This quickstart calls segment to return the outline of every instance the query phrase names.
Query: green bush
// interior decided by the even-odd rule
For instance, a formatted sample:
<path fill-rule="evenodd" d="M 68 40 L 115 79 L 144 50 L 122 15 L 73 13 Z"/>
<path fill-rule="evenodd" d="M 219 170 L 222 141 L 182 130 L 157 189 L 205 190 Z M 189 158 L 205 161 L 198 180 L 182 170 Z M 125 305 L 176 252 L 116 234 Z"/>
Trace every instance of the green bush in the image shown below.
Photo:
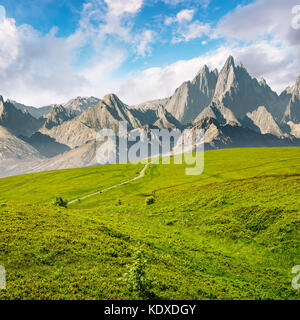
<path fill-rule="evenodd" d="M 69 202 L 62 199 L 64 198 L 60 197 L 56 197 L 56 199 L 54 203 L 55 206 L 67 208 L 68 203 Z"/>
<path fill-rule="evenodd" d="M 155 203 L 155 199 L 152 195 L 150 198 L 149 196 L 146 200 L 146 205 L 151 205 Z"/>

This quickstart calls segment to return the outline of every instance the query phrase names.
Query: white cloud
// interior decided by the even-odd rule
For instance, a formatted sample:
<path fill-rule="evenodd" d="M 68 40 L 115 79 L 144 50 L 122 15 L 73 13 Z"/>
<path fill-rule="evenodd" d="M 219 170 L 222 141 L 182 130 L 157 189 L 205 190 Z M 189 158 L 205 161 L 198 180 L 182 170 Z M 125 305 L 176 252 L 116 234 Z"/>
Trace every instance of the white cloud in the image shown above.
<path fill-rule="evenodd" d="M 299 4 L 299 0 L 288 0 L 284 1 L 280 0 L 256 0 L 255 2 L 245 6 L 239 6 L 232 12 L 226 15 L 219 23 L 216 30 L 215 36 L 223 36 L 227 38 L 231 38 L 246 41 L 253 41 L 260 37 L 260 38 L 271 35 L 278 37 L 282 40 L 285 40 L 291 43 L 295 43 L 300 44 L 300 34 L 290 26 L 293 18 L 292 9 L 294 6 Z"/>
<path fill-rule="evenodd" d="M 68 94 L 75 93 L 75 89 L 81 88 L 86 83 L 85 79 L 78 75 L 72 66 L 74 51 L 73 43 L 55 37 L 55 29 L 45 36 L 41 36 L 38 32 L 28 25 L 16 26 L 15 20 L 6 18 L 0 26 L 0 71 L 1 92 L 8 97 L 13 98 L 18 98 L 21 100 L 39 104 L 43 100 L 60 99 Z"/>
<path fill-rule="evenodd" d="M 295 79 L 300 74 L 300 31 L 292 28 L 293 15 L 292 8 L 299 4 L 299 0 L 258 0 L 246 6 L 239 6 L 220 20 L 214 34 L 215 37 L 222 37 L 230 41 L 241 41 L 245 44 L 240 51 L 243 61 L 253 69 L 255 74 L 260 74 L 265 76 L 274 87 L 278 91 L 289 85 L 294 83 Z M 249 48 L 257 49 L 251 51 Z"/>
<path fill-rule="evenodd" d="M 23 25 L 17 26 L 15 20 L 6 18 L 0 24 L 0 71 L 1 93 L 6 97 L 14 99 L 26 104 L 41 106 L 46 104 L 63 102 L 73 96 L 84 95 L 94 95 L 100 97 L 114 90 L 117 83 L 114 74 L 128 57 L 131 51 L 143 56 L 151 53 L 150 44 L 155 41 L 154 33 L 150 30 L 144 30 L 136 36 L 132 31 L 131 16 L 137 13 L 142 5 L 142 1 L 118 1 L 106 0 L 108 7 L 106 11 L 99 5 L 99 1 L 92 0 L 84 5 L 78 29 L 73 34 L 66 38 L 57 38 L 57 28 L 53 28 L 47 35 L 43 35 L 29 25 Z M 90 52 L 89 61 L 78 69 L 76 63 L 83 48 L 89 48 Z M 112 35 L 117 38 L 116 42 L 109 41 Z M 128 44 L 122 48 L 122 42 Z M 123 24 L 123 18 L 127 21 Z"/>
<path fill-rule="evenodd" d="M 178 23 L 189 22 L 193 19 L 195 12 L 195 10 L 191 9 L 190 10 L 186 9 L 186 10 L 179 11 L 175 17 L 168 17 L 165 19 L 165 23 L 166 25 L 170 25 L 177 22 Z"/>
<path fill-rule="evenodd" d="M 126 81 L 124 81 L 117 92 L 126 103 L 135 104 L 140 103 L 144 101 L 167 97 L 173 94 L 176 88 L 184 81 L 192 79 L 204 64 L 208 64 L 212 67 L 221 67 L 231 50 L 222 49 L 210 53 L 190 60 L 182 60 L 162 68 L 150 68 L 140 72 L 132 74 Z"/>
<path fill-rule="evenodd" d="M 137 46 L 137 51 L 138 55 L 143 56 L 145 56 L 151 54 L 151 48 L 150 44 L 154 42 L 155 42 L 156 33 L 154 31 L 150 30 L 144 30 L 140 35 L 136 36 Z"/>
<path fill-rule="evenodd" d="M 114 77 L 115 73 L 129 56 L 134 52 L 141 57 L 151 54 L 151 47 L 160 35 L 148 27 L 137 32 L 133 30 L 134 16 L 142 9 L 143 1 L 105 0 L 107 7 L 99 6 L 99 0 L 90 0 L 84 7 L 78 29 L 67 38 L 58 38 L 55 27 L 46 35 L 41 34 L 29 25 L 17 26 L 15 20 L 6 18 L 1 20 L 1 5 L 0 9 L 0 70 L 1 94 L 27 104 L 40 105 L 63 102 L 73 96 L 82 95 L 93 95 L 101 97 L 108 92 L 116 92 L 127 103 L 133 104 L 148 100 L 170 96 L 183 81 L 191 79 L 205 63 L 212 67 L 221 67 L 229 55 L 234 55 L 237 60 L 241 60 L 253 76 L 259 77 L 263 76 L 273 88 L 279 91 L 294 83 L 300 69 L 300 32 L 291 28 L 291 22 L 293 17 L 291 9 L 299 0 L 288 0 L 284 2 L 277 0 L 258 0 L 254 3 L 237 9 L 223 18 L 218 25 L 214 34 L 215 37 L 222 37 L 229 42 L 215 50 L 190 60 L 182 60 L 161 68 L 151 68 L 132 74 L 122 81 Z M 183 42 L 213 34 L 210 25 L 194 20 L 195 10 L 183 10 L 171 18 L 174 29 L 173 42 Z M 91 47 L 91 56 L 88 62 L 79 70 L 75 65 L 82 48 Z M 207 44 L 203 39 L 202 44 Z M 201 0 L 202 5 L 206 2 Z"/>
<path fill-rule="evenodd" d="M 199 21 L 193 21 L 195 13 L 195 9 L 186 9 L 177 13 L 176 17 L 167 17 L 165 20 L 165 25 L 170 26 L 176 24 L 175 30 L 174 28 L 173 33 L 172 43 L 178 43 L 184 41 L 186 42 L 208 35 L 211 29 L 209 24 L 203 23 Z"/>
<path fill-rule="evenodd" d="M 209 35 L 211 29 L 209 24 L 205 24 L 198 21 L 196 21 L 192 23 L 179 28 L 177 31 L 177 35 L 173 38 L 172 42 L 175 43 L 181 42 L 183 41 L 187 42 L 198 38 L 201 38 L 206 35 Z"/>
<path fill-rule="evenodd" d="M 251 76 L 259 78 L 264 77 L 272 88 L 280 93 L 288 84 L 294 84 L 299 69 L 294 68 L 298 65 L 298 58 L 293 56 L 289 49 L 279 45 L 278 43 L 262 40 L 255 43 L 244 46 L 240 46 L 232 44 L 231 46 L 222 46 L 216 50 L 210 51 L 203 55 L 190 60 L 182 60 L 162 68 L 150 68 L 138 73 L 131 75 L 127 80 L 123 82 L 118 93 L 123 100 L 131 104 L 137 104 L 144 101 L 167 97 L 173 94 L 176 88 L 181 85 L 184 81 L 192 80 L 199 70 L 206 64 L 212 69 L 216 68 L 221 69 L 229 55 L 234 55 L 237 64 L 240 60 L 248 70 Z"/>
<path fill-rule="evenodd" d="M 143 4 L 143 0 L 104 0 L 107 5 L 109 9 L 109 14 L 117 16 L 120 16 L 127 13 L 132 14 L 136 14 L 141 8 Z"/>

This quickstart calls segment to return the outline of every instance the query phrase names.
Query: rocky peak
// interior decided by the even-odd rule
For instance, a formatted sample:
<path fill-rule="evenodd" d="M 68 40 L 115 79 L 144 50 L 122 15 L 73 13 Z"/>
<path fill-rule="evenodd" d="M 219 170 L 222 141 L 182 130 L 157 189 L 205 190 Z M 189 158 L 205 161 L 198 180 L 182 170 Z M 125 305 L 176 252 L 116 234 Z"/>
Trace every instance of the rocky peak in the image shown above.
<path fill-rule="evenodd" d="M 217 81 L 217 72 L 215 71 L 213 72 L 205 65 L 196 76 L 192 81 L 188 81 L 183 83 L 179 88 L 177 88 L 174 94 L 171 98 L 166 106 L 166 110 L 170 113 L 179 121 L 184 124 L 187 124 L 193 122 L 199 114 L 202 111 L 209 105 L 214 95 L 216 85 Z"/>
<path fill-rule="evenodd" d="M 235 66 L 235 64 L 234 57 L 230 55 L 227 59 L 225 63 L 224 68 L 236 67 Z"/>
<path fill-rule="evenodd" d="M 229 91 L 232 86 L 235 86 L 236 74 L 236 70 L 235 66 L 234 59 L 231 55 L 226 61 L 226 62 L 221 71 L 218 77 L 218 81 L 217 81 L 215 93 L 215 99 L 222 100 L 223 97 L 226 92 Z"/>
<path fill-rule="evenodd" d="M 204 65 L 198 73 L 198 75 L 201 74 L 208 74 L 209 73 L 209 69 L 207 65 Z"/>
<path fill-rule="evenodd" d="M 42 121 L 32 117 L 29 113 L 25 113 L 17 109 L 12 103 L 8 102 L 4 102 L 3 97 L 0 97 L 0 125 L 4 126 L 13 132 L 16 136 L 20 135 L 29 136 L 41 127 Z"/>
<path fill-rule="evenodd" d="M 62 105 L 51 105 L 52 108 L 49 114 L 45 116 L 44 115 L 45 122 L 44 127 L 48 129 L 50 129 L 61 124 L 66 121 L 73 119 L 75 116 L 74 112 L 70 110 L 66 110 Z"/>
<path fill-rule="evenodd" d="M 297 77 L 295 86 L 294 87 L 293 94 L 299 98 L 300 100 L 300 76 L 298 77 Z"/>
<path fill-rule="evenodd" d="M 63 105 L 64 108 L 70 110 L 74 111 L 78 116 L 80 114 L 89 108 L 94 106 L 100 102 L 101 100 L 95 97 L 84 97 L 78 96 L 77 98 L 69 100 L 68 102 Z"/>
<path fill-rule="evenodd" d="M 111 107 L 116 108 L 121 108 L 126 106 L 118 97 L 118 96 L 112 93 L 103 97 L 102 102 Z"/>

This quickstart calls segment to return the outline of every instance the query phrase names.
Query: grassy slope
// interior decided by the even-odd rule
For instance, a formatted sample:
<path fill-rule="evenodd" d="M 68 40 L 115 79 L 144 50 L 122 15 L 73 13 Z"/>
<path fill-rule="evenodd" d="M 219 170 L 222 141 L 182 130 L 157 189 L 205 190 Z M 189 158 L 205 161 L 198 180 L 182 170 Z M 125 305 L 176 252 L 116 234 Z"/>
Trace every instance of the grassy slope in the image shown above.
<path fill-rule="evenodd" d="M 205 153 L 205 172 L 200 176 L 184 176 L 184 166 L 151 165 L 143 179 L 137 181 L 75 204 L 68 209 L 58 209 L 49 204 L 57 194 L 70 199 L 131 178 L 142 166 L 115 166 L 69 170 L 4 179 L 0 180 L 0 264 L 5 265 L 7 272 L 7 291 L 0 291 L 0 298 L 36 299 L 71 299 L 108 299 L 139 298 L 137 293 L 129 292 L 119 279 L 131 264 L 134 248 L 143 248 L 147 261 L 147 276 L 153 284 L 149 289 L 154 297 L 166 299 L 250 299 L 299 299 L 299 293 L 291 288 L 292 266 L 299 264 L 300 242 L 299 194 L 300 184 L 300 149 L 296 148 L 276 149 L 249 149 L 210 151 Z M 155 195 L 156 203 L 150 206 L 145 206 L 145 199 L 150 195 Z"/>

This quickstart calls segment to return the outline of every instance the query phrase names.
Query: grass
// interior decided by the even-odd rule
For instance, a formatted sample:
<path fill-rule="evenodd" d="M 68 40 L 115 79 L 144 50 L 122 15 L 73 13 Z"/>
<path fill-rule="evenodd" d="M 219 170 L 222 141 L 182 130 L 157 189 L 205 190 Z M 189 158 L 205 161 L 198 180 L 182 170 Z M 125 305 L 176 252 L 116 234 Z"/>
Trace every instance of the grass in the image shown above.
<path fill-rule="evenodd" d="M 292 266 L 300 264 L 300 199 L 300 148 L 272 148 L 268 149 L 240 149 L 211 151 L 205 152 L 205 172 L 200 176 L 185 176 L 185 165 L 150 165 L 144 178 L 70 205 L 68 209 L 55 207 L 51 204 L 57 195 L 70 200 L 130 179 L 137 175 L 143 166 L 121 165 L 59 171 L 1 179 L 0 184 L 0 264 L 5 266 L 7 273 L 7 290 L 0 291 L 0 299 L 191 299 L 299 299 L 299 292 L 291 288 Z M 136 265 L 135 254 L 137 250 L 143 253 L 146 289 L 142 291 L 130 289 L 124 275 Z M 147 206 L 148 199 L 154 199 L 151 204 Z"/>

